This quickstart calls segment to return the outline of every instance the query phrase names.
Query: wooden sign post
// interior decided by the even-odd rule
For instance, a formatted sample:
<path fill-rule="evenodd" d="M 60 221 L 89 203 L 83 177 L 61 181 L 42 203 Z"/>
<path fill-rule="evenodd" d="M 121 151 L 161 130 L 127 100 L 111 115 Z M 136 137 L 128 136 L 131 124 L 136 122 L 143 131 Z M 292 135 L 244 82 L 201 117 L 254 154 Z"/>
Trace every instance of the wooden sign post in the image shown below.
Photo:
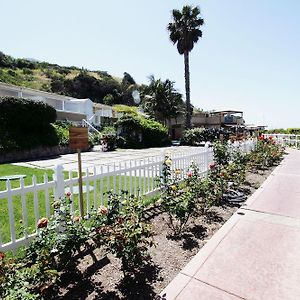
<path fill-rule="evenodd" d="M 86 127 L 70 127 L 69 130 L 69 147 L 74 150 L 77 150 L 78 155 L 78 159 L 79 185 L 79 202 L 80 214 L 83 219 L 84 216 L 83 193 L 82 176 L 82 171 L 81 154 L 81 150 L 88 150 L 89 146 L 88 139 L 88 128 Z"/>

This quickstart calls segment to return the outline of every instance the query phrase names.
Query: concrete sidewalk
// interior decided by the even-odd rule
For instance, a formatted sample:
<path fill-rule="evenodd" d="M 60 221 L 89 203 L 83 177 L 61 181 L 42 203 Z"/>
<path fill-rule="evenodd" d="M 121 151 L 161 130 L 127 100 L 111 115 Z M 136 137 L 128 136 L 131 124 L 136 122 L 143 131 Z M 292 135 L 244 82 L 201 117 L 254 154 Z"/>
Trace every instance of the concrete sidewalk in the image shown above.
<path fill-rule="evenodd" d="M 203 299 L 208 300 L 212 299 L 285 300 L 300 300 L 300 150 L 290 150 L 288 155 L 283 161 L 272 173 L 259 189 L 249 198 L 244 206 L 235 213 L 164 290 L 162 294 L 166 293 L 167 300 L 176 299 L 184 300 Z"/>

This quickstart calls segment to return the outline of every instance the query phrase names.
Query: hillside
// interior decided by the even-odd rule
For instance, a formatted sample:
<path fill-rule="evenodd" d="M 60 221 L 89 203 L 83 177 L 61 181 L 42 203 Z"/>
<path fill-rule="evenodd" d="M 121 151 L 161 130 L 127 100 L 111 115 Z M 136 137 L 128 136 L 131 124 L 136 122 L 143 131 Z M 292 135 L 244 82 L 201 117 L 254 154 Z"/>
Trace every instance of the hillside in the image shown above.
<path fill-rule="evenodd" d="M 27 59 L 14 58 L 1 52 L 0 53 L 0 82 L 17 85 L 45 91 L 52 92 L 77 98 L 89 98 L 95 102 L 104 102 L 108 104 L 134 104 L 131 95 L 132 88 L 136 85 L 134 79 L 125 71 L 123 79 L 116 78 L 104 71 L 93 71 L 79 68 L 74 66 L 68 67 Z"/>

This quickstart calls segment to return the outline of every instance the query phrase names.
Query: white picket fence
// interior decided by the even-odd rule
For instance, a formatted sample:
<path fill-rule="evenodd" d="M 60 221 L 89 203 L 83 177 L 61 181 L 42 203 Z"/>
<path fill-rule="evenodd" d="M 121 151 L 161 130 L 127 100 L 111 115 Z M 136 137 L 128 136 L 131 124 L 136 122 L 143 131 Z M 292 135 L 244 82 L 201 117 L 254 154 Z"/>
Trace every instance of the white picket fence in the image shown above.
<path fill-rule="evenodd" d="M 54 199 L 58 199 L 64 196 L 67 190 L 71 192 L 71 200 L 72 205 L 71 209 L 74 214 L 78 214 L 79 205 L 78 188 L 78 175 L 71 171 L 66 174 L 63 169 L 63 166 L 59 165 L 55 167 L 54 176 L 50 178 L 45 174 L 42 182 L 37 182 L 37 178 L 33 176 L 31 185 L 25 185 L 23 177 L 19 181 L 21 185 L 13 188 L 10 179 L 6 183 L 6 189 L 0 192 L 0 208 L 4 219 L 0 220 L 0 251 L 13 250 L 28 243 L 38 232 L 36 225 L 38 221 L 41 217 L 50 217 L 53 212 L 51 204 Z M 162 170 L 162 165 L 165 159 L 165 154 L 135 160 L 124 161 L 120 163 L 106 166 L 95 166 L 92 170 L 87 168 L 83 177 L 85 212 L 87 216 L 100 205 L 105 205 L 108 196 L 107 192 L 111 191 L 115 194 L 121 195 L 121 190 L 127 190 L 129 194 L 149 196 L 160 190 L 160 177 Z M 182 170 L 179 176 L 183 179 L 193 161 L 199 168 L 200 173 L 204 176 L 213 160 L 213 149 L 206 144 L 205 147 L 201 147 L 191 150 L 187 153 L 177 152 L 170 154 L 172 161 L 172 168 Z M 236 142 L 230 145 L 232 151 L 241 151 L 247 154 L 255 148 L 256 140 L 248 140 L 243 142 Z"/>
<path fill-rule="evenodd" d="M 300 148 L 300 135 L 290 134 L 265 134 L 263 135 L 267 138 L 272 137 L 276 142 L 277 143 L 283 145 L 283 146 L 292 147 Z"/>

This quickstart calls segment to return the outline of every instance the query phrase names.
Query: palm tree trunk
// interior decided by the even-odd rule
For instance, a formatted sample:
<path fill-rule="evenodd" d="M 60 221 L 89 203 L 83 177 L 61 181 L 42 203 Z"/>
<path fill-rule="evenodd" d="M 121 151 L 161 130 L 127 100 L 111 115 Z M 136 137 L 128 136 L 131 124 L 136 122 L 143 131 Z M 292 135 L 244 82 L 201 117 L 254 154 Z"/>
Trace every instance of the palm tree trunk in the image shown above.
<path fill-rule="evenodd" d="M 189 52 L 185 50 L 184 55 L 185 74 L 185 81 L 186 99 L 186 127 L 187 129 L 191 128 L 191 111 L 190 92 L 190 81 L 189 62 Z"/>

